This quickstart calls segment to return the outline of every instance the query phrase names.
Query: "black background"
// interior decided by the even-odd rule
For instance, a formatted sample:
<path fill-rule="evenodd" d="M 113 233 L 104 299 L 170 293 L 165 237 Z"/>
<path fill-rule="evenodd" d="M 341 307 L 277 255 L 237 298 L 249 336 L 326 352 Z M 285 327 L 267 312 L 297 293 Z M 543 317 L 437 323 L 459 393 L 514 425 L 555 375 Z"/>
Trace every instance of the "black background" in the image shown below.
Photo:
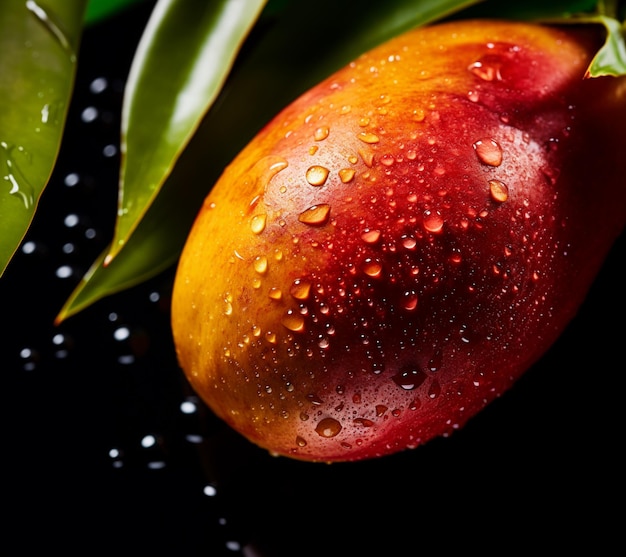
<path fill-rule="evenodd" d="M 110 239 L 114 222 L 119 155 L 116 151 L 124 78 L 151 3 L 140 5 L 86 30 L 66 135 L 58 163 L 26 241 L 35 250 L 19 252 L 0 281 L 3 434 L 2 453 L 3 555 L 14 557 L 214 556 L 239 555 L 262 557 L 414 555 L 477 551 L 483 554 L 590 551 L 595 555 L 607 554 L 610 547 L 622 547 L 623 463 L 621 452 L 623 437 L 624 314 L 625 300 L 619 262 L 626 250 L 624 237 L 616 245 L 578 315 L 551 350 L 513 388 L 450 438 L 437 440 L 415 450 L 358 464 L 313 464 L 272 457 L 225 428 L 199 402 L 195 414 L 181 412 L 181 403 L 195 400 L 176 363 L 169 327 L 169 297 L 174 270 L 127 291 L 105 299 L 55 328 L 52 321 L 74 286 Z M 129 338 L 115 339 L 115 330 L 127 327 Z M 141 440 L 152 434 L 158 442 L 143 448 Z M 85 108 L 97 108 L 96 119 L 84 118 Z M 92 89 L 99 78 L 107 79 L 104 91 Z M 63 279 L 56 272 L 65 265 L 73 272 Z M 205 493 L 206 485 L 215 488 L 215 496 Z"/>

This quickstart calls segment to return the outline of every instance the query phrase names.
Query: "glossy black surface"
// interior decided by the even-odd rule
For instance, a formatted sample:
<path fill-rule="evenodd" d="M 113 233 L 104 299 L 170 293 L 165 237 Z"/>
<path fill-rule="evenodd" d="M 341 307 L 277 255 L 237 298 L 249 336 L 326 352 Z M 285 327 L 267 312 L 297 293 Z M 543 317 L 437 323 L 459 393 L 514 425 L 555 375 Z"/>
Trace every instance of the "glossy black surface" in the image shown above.
<path fill-rule="evenodd" d="M 130 59 L 149 10 L 143 5 L 88 30 L 84 36 L 76 87 L 60 161 L 24 245 L 0 282 L 3 436 L 2 451 L 3 555 L 14 557 L 180 557 L 244 555 L 248 557 L 369 556 L 431 555 L 475 552 L 505 555 L 540 552 L 563 555 L 575 550 L 605 556 L 610 546 L 623 547 L 621 508 L 623 500 L 623 396 L 620 387 L 626 368 L 623 357 L 625 300 L 621 267 L 626 247 L 623 239 L 617 244 L 580 313 L 553 348 L 512 389 L 454 435 L 409 452 L 357 464 L 321 465 L 276 458 L 253 446 L 219 423 L 193 395 L 177 366 L 169 328 L 169 300 L 173 269 L 145 284 L 106 299 L 55 328 L 52 320 L 79 279 L 110 239 L 115 216 L 119 124 L 122 90 Z"/>

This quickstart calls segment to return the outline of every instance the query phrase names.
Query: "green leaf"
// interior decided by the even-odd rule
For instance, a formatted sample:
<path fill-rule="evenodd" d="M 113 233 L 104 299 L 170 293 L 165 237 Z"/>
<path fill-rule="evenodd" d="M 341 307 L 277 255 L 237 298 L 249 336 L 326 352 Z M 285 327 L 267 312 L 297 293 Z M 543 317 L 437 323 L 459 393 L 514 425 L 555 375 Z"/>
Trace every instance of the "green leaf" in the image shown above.
<path fill-rule="evenodd" d="M 299 1 L 288 3 L 284 10 L 275 9 L 256 26 L 247 49 L 237 58 L 237 64 L 215 106 L 204 119 L 157 196 L 156 171 L 141 163 L 141 157 L 160 167 L 163 178 L 174 161 L 156 160 L 149 146 L 153 140 L 146 131 L 134 138 L 138 151 L 135 163 L 128 152 L 127 175 L 132 174 L 144 192 L 125 190 L 124 204 L 133 210 L 133 226 L 121 225 L 114 241 L 115 257 L 104 266 L 105 257 L 97 261 L 58 314 L 57 321 L 65 319 L 104 297 L 138 283 L 160 272 L 176 262 L 192 223 L 206 194 L 231 159 L 274 114 L 299 94 L 359 55 L 387 39 L 413 27 L 442 18 L 477 2 L 473 0 L 388 0 L 384 3 L 360 4 L 356 10 L 351 2 L 336 0 L 317 0 L 315 6 Z M 133 112 L 127 116 L 156 135 L 164 125 L 152 122 L 163 117 L 163 110 L 150 111 L 133 103 Z M 147 102 L 151 94 L 149 82 L 134 85 Z M 163 61 L 152 65 L 155 80 L 164 76 Z M 172 50 L 175 38 L 169 37 L 167 47 Z M 144 116 L 134 113 L 134 109 L 141 109 Z M 173 85 L 181 86 L 181 80 L 173 80 Z M 173 139 L 170 150 L 177 146 Z M 154 178 L 146 178 L 146 171 Z M 120 239 L 125 248 L 120 250 Z"/>
<path fill-rule="evenodd" d="M 136 3 L 144 0 L 89 0 L 87 6 L 85 17 L 85 22 L 87 25 L 99 22 L 111 16 L 115 15 L 122 10 Z"/>
<path fill-rule="evenodd" d="M 0 104 L 3 108 L 0 112 L 0 276 L 2 275 L 32 222 L 41 194 L 48 182 L 58 154 L 74 82 L 78 47 L 81 35 L 86 0 L 48 0 L 45 4 L 33 1 L 1 0 L 0 8 Z"/>
<path fill-rule="evenodd" d="M 203 5 L 185 0 L 158 0 L 144 32 L 132 64 L 126 88 L 122 119 L 122 159 L 118 215 L 114 239 L 106 261 L 112 260 L 126 242 L 160 190 L 161 186 L 219 92 L 233 64 L 238 51 L 267 0 L 224 0 L 208 2 Z"/>
<path fill-rule="evenodd" d="M 565 19 L 570 18 L 577 14 L 593 11 L 599 0 L 523 0 L 504 2 L 500 0 L 487 0 L 467 10 L 462 14 L 466 18 L 495 18 L 517 20 L 530 20 Z"/>
<path fill-rule="evenodd" d="M 593 59 L 588 71 L 590 77 L 626 75 L 626 27 L 616 19 L 600 15 L 593 18 L 588 18 L 588 22 L 596 22 L 604 25 L 607 31 L 607 38 L 603 46 Z"/>

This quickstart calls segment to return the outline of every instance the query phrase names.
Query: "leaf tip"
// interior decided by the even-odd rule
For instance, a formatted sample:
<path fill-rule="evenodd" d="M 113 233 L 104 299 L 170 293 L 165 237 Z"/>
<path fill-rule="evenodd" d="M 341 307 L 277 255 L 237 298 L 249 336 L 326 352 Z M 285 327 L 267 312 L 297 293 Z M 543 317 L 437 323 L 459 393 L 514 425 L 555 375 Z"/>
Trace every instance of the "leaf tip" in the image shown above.
<path fill-rule="evenodd" d="M 53 320 L 53 326 L 56 327 L 60 326 L 63 322 L 73 314 L 71 310 L 71 304 L 68 300 L 64 305 Z"/>
<path fill-rule="evenodd" d="M 65 319 L 66 315 L 65 316 L 64 312 L 60 312 L 54 319 L 53 322 L 53 326 L 56 327 L 60 326 Z"/>
<path fill-rule="evenodd" d="M 119 240 L 119 241 L 111 245 L 108 251 L 104 257 L 102 261 L 102 266 L 105 267 L 109 266 L 115 258 L 120 252 L 125 243 L 123 240 Z"/>

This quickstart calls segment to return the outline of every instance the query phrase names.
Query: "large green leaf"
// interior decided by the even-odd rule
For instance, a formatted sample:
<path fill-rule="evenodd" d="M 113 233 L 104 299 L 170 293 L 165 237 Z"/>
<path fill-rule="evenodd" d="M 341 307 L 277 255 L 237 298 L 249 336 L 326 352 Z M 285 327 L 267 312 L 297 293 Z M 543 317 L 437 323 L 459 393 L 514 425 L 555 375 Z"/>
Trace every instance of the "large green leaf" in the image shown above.
<path fill-rule="evenodd" d="M 234 62 L 237 52 L 260 14 L 267 0 L 216 0 L 202 4 L 185 0 L 158 0 L 145 29 L 133 61 L 126 88 L 122 119 L 122 161 L 120 183 L 119 206 L 114 239 L 106 261 L 111 261 L 132 233 L 158 193 L 162 184 L 220 90 Z"/>
<path fill-rule="evenodd" d="M 1 0 L 0 6 L 0 276 L 4 272 L 30 225 L 41 195 L 47 184 L 57 158 L 74 81 L 78 47 L 81 35 L 86 0 L 47 0 L 45 4 L 29 0 Z"/>
<path fill-rule="evenodd" d="M 274 19 L 261 19 L 264 24 L 257 26 L 217 102 L 207 115 L 151 206 L 108 268 L 98 260 L 59 314 L 59 319 L 64 319 L 103 297 L 143 281 L 176 262 L 194 218 L 204 198 L 225 167 L 236 154 L 274 114 L 299 94 L 363 52 L 409 28 L 450 16 L 457 17 L 482 11 L 492 17 L 511 17 L 510 3 L 460 0 L 397 0 L 359 5 L 357 11 L 349 0 L 317 0 L 314 6 L 306 2 L 284 2 L 286 10 L 273 12 Z M 524 18 L 553 17 L 593 7 L 593 0 L 562 0 L 554 4 L 534 0 L 529 3 L 516 3 Z"/>

